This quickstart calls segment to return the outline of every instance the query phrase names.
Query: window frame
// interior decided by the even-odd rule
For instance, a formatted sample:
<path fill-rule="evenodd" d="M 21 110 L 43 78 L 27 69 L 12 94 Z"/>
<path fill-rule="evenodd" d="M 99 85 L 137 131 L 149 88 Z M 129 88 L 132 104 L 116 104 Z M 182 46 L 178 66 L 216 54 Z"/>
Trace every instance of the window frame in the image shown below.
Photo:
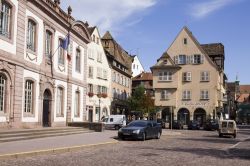
<path fill-rule="evenodd" d="M 166 89 L 165 89 L 161 91 L 161 95 L 160 100 L 169 100 L 170 98 L 170 91 Z"/>
<path fill-rule="evenodd" d="M 61 46 L 61 44 L 62 44 L 64 39 L 60 37 L 58 39 L 58 59 L 57 57 L 58 61 L 58 65 L 60 66 L 64 66 L 65 64 L 64 50 Z"/>
<path fill-rule="evenodd" d="M 160 73 L 159 71 L 158 77 L 158 81 L 168 82 L 173 81 L 173 72 L 171 71 L 161 71 Z"/>
<path fill-rule="evenodd" d="M 183 77 L 183 82 L 191 82 L 192 80 L 192 73 L 190 72 L 183 72 L 183 75 L 182 79 Z"/>
<path fill-rule="evenodd" d="M 191 90 L 183 90 L 182 95 L 182 100 L 191 100 L 192 96 Z"/>
<path fill-rule="evenodd" d="M 202 89 L 200 92 L 200 100 L 209 100 L 209 90 L 205 89 Z"/>
<path fill-rule="evenodd" d="M 181 65 L 187 64 L 187 56 L 183 54 L 179 54 L 181 55 L 178 55 L 178 64 Z"/>
<path fill-rule="evenodd" d="M 58 86 L 57 89 L 57 100 L 56 107 L 57 105 L 56 110 L 56 116 L 59 117 L 64 117 L 64 103 L 65 91 L 63 87 L 62 86 Z M 62 92 L 60 96 L 59 97 L 59 91 L 60 91 Z M 58 100 L 59 98 L 60 97 L 60 100 Z"/>
<path fill-rule="evenodd" d="M 32 17 L 29 16 L 27 19 L 27 24 L 26 28 L 27 26 L 26 35 L 26 50 L 31 53 L 34 54 L 38 53 L 37 52 L 38 41 L 37 43 L 38 35 L 38 29 L 39 25 L 37 21 Z M 28 46 L 28 42 L 31 42 L 29 41 L 28 41 L 28 37 L 30 40 L 29 31 L 29 23 L 32 23 L 34 25 L 33 34 L 34 32 L 33 37 L 34 42 L 33 44 L 33 48 L 30 48 L 30 46 Z"/>
<path fill-rule="evenodd" d="M 79 73 L 81 73 L 81 50 L 78 46 L 78 48 L 76 48 L 75 61 L 75 71 Z M 77 61 L 77 57 L 79 57 L 79 61 Z"/>
<path fill-rule="evenodd" d="M 0 74 L 0 100 L 1 98 L 0 103 L 0 115 L 6 113 L 6 101 L 7 85 L 7 79 L 5 75 L 1 73 Z M 3 85 L 2 83 L 3 80 Z"/>
<path fill-rule="evenodd" d="M 94 78 L 94 67 L 92 66 L 88 66 L 88 78 Z"/>
<path fill-rule="evenodd" d="M 210 80 L 210 72 L 208 71 L 201 71 L 200 76 L 200 82 L 209 82 Z"/>
<path fill-rule="evenodd" d="M 80 94 L 81 94 L 79 90 L 76 90 L 75 92 L 75 96 L 74 101 L 75 99 L 74 103 L 75 101 L 74 110 L 74 117 L 80 117 L 80 102 L 81 98 L 80 100 L 81 96 Z"/>
<path fill-rule="evenodd" d="M 35 114 L 35 109 L 36 99 L 35 101 L 36 97 L 36 81 L 34 79 L 30 78 L 25 78 L 24 83 L 24 98 L 23 113 L 24 117 L 29 117 L 33 116 L 34 118 Z M 30 107 L 31 111 L 29 112 L 25 110 L 27 110 L 26 107 L 26 97 L 27 99 L 26 94 L 27 94 L 26 87 L 27 82 L 33 83 L 32 84 L 32 90 L 28 90 L 32 93 L 31 96 L 31 100 L 30 98 L 31 102 L 31 109 Z"/>
<path fill-rule="evenodd" d="M 0 1 L 2 2 L 2 4 L 0 4 L 0 12 L 1 14 L 2 10 L 3 2 L 7 4 L 10 8 L 9 24 L 8 31 L 9 35 L 8 33 L 8 37 L 7 37 L 4 35 L 0 35 L 0 39 L 2 39 L 2 40 L 12 44 L 14 44 L 14 32 L 15 18 L 16 8 L 14 4 L 9 0 L 5 0 L 3 1 L 4 0 Z"/>
<path fill-rule="evenodd" d="M 46 59 L 50 60 L 52 57 L 52 55 L 54 46 L 53 42 L 54 44 L 54 30 L 53 32 L 50 28 L 46 27 L 45 28 L 45 32 L 44 39 L 45 37 L 44 44 L 44 54 Z M 50 48 L 50 53 L 48 56 L 47 47 L 47 32 L 51 34 L 51 38 L 50 41 L 51 39 Z"/>

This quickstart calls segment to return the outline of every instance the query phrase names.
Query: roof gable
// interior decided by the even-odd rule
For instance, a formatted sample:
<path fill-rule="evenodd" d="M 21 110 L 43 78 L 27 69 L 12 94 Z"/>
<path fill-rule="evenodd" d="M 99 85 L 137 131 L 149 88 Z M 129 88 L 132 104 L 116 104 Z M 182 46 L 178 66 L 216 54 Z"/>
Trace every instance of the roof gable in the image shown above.
<path fill-rule="evenodd" d="M 212 61 L 208 55 L 203 49 L 199 43 L 193 35 L 191 31 L 185 26 L 179 33 L 175 39 L 172 43 L 167 50 L 168 53 L 171 57 L 172 58 L 177 55 L 176 49 L 177 50 L 179 51 L 178 54 L 184 54 L 193 55 L 193 51 L 199 52 L 203 55 L 205 60 L 209 62 L 212 66 L 218 70 L 218 68 L 216 64 Z M 183 40 L 184 40 L 185 37 L 187 40 L 187 44 L 184 44 Z"/>

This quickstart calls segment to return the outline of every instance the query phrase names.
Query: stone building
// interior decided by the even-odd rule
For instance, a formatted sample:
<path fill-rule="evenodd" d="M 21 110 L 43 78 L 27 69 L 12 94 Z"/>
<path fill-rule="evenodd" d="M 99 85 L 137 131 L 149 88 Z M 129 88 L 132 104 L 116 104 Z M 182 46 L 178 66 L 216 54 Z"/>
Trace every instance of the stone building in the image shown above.
<path fill-rule="evenodd" d="M 86 91 L 87 87 L 86 78 L 86 61 L 87 45 L 91 39 L 87 28 L 87 24 L 76 20 L 71 15 L 72 10 L 69 6 L 67 13 L 60 9 L 60 0 L 1 0 L 0 35 L 0 117 L 0 127 L 29 127 L 52 126 L 65 126 L 67 122 L 76 121 L 86 121 Z"/>
<path fill-rule="evenodd" d="M 132 60 L 130 56 L 114 39 L 111 35 L 110 32 L 107 31 L 102 38 L 102 44 L 104 48 L 109 64 L 111 68 L 111 83 L 112 95 L 111 110 L 111 114 L 127 114 L 128 108 L 126 102 L 123 102 L 128 98 L 127 97 L 131 95 L 132 83 L 131 79 L 132 77 L 132 73 L 131 68 L 132 64 Z"/>
<path fill-rule="evenodd" d="M 153 87 L 155 91 L 155 105 L 159 108 L 158 118 L 161 118 L 168 122 L 175 120 L 181 121 L 183 124 L 187 124 L 191 120 L 199 121 L 202 125 L 208 118 L 216 118 L 217 112 L 221 110 L 223 106 L 222 98 L 225 93 L 224 72 L 224 47 L 221 43 L 202 45 L 198 42 L 188 28 L 184 27 L 177 36 L 170 46 L 157 61 L 155 65 L 151 67 L 153 78 Z"/>
<path fill-rule="evenodd" d="M 137 88 L 139 86 L 143 86 L 145 90 L 145 94 L 146 93 L 153 97 L 154 96 L 153 83 L 153 78 L 152 73 L 148 72 L 142 72 L 142 73 L 132 78 L 132 94 L 136 87 Z"/>

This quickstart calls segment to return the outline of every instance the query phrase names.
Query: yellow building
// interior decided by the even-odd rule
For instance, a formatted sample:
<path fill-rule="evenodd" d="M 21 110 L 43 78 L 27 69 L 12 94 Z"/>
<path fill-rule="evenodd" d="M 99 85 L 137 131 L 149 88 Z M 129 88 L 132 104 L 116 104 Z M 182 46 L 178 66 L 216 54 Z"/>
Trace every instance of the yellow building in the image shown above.
<path fill-rule="evenodd" d="M 159 109 L 158 117 L 170 122 L 171 119 L 179 121 L 186 125 L 191 120 L 199 121 L 202 125 L 208 118 L 216 118 L 216 113 L 220 111 L 223 106 L 222 99 L 225 92 L 224 85 L 224 46 L 220 43 L 201 45 L 199 43 L 188 29 L 187 27 L 184 27 L 167 50 L 163 54 L 158 60 L 156 64 L 151 67 L 153 75 L 153 87 L 155 90 L 155 104 Z"/>

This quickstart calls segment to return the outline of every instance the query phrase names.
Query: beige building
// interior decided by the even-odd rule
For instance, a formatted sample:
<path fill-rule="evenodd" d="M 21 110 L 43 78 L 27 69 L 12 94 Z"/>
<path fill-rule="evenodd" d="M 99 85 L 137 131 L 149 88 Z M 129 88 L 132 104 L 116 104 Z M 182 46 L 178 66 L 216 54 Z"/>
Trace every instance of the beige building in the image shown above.
<path fill-rule="evenodd" d="M 68 12 L 64 12 L 60 7 L 60 0 L 0 0 L 1 11 L 0 24 L 0 127 L 23 127 L 27 128 L 31 127 L 52 126 L 65 126 L 67 122 L 74 121 L 82 122 L 86 120 L 86 95 L 87 85 L 86 81 L 87 55 L 87 45 L 90 41 L 90 35 L 87 29 L 88 25 L 80 21 L 76 21 L 71 15 L 72 10 L 69 6 Z M 70 34 L 70 42 L 67 52 L 66 47 L 62 48 L 63 43 L 66 44 L 67 34 Z"/>
<path fill-rule="evenodd" d="M 131 68 L 132 64 L 132 59 L 129 55 L 114 39 L 109 32 L 106 32 L 102 38 L 102 42 L 111 70 L 111 87 L 112 91 L 111 114 L 127 114 L 128 112 L 128 107 L 125 101 L 130 94 L 131 96 L 132 74 Z"/>
<path fill-rule="evenodd" d="M 167 50 L 163 54 L 158 60 L 156 64 L 151 67 L 153 75 L 153 87 L 155 90 L 155 104 L 159 109 L 158 117 L 162 118 L 168 122 L 172 120 L 176 120 L 180 121 L 184 124 L 188 124 L 189 120 L 195 120 L 204 123 L 209 118 L 216 118 L 217 113 L 222 109 L 223 104 L 222 102 L 223 94 L 225 94 L 224 83 L 224 46 L 220 43 L 204 45 L 199 44 L 199 43 L 188 29 L 187 27 L 184 27 Z"/>

